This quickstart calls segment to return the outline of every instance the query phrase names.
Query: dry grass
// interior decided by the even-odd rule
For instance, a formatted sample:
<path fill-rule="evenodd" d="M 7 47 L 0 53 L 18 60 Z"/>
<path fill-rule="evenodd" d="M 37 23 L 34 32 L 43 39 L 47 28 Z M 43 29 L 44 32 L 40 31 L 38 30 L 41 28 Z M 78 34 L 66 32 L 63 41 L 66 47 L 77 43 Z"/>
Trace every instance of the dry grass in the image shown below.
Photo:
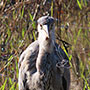
<path fill-rule="evenodd" d="M 35 23 L 37 19 L 43 15 L 47 15 L 48 14 L 52 16 L 57 19 L 58 19 L 58 22 L 56 22 L 56 31 L 57 43 L 60 44 L 63 49 L 68 51 L 69 54 L 68 55 L 70 61 L 71 67 L 71 90 L 90 90 L 90 11 L 90 7 L 89 9 L 90 4 L 89 0 L 81 0 L 81 2 L 78 1 L 80 0 L 53 0 L 28 0 L 0 0 L 0 90 L 18 90 L 18 63 L 19 57 L 22 52 L 29 44 L 35 40 L 36 40 L 37 36 L 36 23 Z"/>

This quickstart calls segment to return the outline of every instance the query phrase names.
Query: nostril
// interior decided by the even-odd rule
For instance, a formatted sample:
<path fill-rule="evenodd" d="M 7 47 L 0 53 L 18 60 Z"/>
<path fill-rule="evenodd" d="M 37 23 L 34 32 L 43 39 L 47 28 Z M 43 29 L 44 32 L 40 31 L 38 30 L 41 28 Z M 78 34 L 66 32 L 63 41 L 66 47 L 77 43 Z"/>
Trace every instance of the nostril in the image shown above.
<path fill-rule="evenodd" d="M 46 37 L 46 41 L 47 40 L 50 38 Z"/>

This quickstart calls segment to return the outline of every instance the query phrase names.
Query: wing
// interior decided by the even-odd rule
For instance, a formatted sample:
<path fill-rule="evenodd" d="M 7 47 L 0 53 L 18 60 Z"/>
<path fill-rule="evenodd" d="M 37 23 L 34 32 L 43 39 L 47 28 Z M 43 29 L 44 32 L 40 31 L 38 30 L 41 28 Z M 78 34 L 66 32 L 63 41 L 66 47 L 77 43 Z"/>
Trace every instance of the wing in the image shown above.
<path fill-rule="evenodd" d="M 69 90 L 70 82 L 70 73 L 69 69 L 70 65 L 69 64 L 69 60 L 67 56 L 61 47 L 57 44 L 55 44 L 55 53 L 57 54 L 58 60 L 57 64 L 56 65 L 58 69 L 59 67 L 59 69 L 64 71 L 62 71 L 63 73 L 62 78 L 63 90 Z M 63 68 L 62 69 L 62 67 L 63 67 Z"/>
<path fill-rule="evenodd" d="M 28 90 L 27 81 L 27 77 L 32 75 L 32 74 L 36 72 L 36 59 L 38 54 L 39 44 L 38 46 L 38 41 L 37 41 L 33 42 L 33 43 L 28 46 L 30 47 L 26 47 L 28 48 L 21 54 L 18 65 L 19 69 L 19 81 L 18 79 L 19 83 L 19 90 Z"/>

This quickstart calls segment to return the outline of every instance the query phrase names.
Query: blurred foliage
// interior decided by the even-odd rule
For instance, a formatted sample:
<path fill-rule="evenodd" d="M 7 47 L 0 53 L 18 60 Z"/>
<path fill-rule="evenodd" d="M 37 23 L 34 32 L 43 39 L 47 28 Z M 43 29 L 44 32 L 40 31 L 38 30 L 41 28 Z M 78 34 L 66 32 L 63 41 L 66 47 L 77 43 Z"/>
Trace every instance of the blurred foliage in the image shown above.
<path fill-rule="evenodd" d="M 56 28 L 56 42 L 61 45 L 61 46 L 67 54 L 69 58 L 71 67 L 71 90 L 90 90 L 90 1 L 88 0 L 0 0 L 0 90 L 18 90 L 18 62 L 20 54 L 25 50 L 27 46 L 35 40 L 37 39 L 37 28 L 36 22 L 38 18 L 44 15 L 48 15 L 52 16 L 57 20 L 55 30 Z"/>

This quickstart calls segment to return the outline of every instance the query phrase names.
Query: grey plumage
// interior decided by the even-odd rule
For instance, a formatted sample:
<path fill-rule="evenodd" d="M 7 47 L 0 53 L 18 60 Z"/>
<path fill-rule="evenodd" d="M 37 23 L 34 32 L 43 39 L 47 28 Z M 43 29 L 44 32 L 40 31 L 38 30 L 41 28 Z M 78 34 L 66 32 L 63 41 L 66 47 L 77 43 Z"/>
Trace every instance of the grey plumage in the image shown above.
<path fill-rule="evenodd" d="M 38 31 L 39 33 L 38 40 L 37 40 L 28 46 L 26 50 L 21 54 L 19 62 L 19 90 L 69 90 L 70 82 L 70 72 L 68 66 L 69 68 L 68 58 L 65 53 L 59 46 L 56 42 L 55 44 L 55 36 L 54 32 L 55 28 L 54 22 L 54 18 L 47 16 L 42 16 L 38 21 Z"/>

